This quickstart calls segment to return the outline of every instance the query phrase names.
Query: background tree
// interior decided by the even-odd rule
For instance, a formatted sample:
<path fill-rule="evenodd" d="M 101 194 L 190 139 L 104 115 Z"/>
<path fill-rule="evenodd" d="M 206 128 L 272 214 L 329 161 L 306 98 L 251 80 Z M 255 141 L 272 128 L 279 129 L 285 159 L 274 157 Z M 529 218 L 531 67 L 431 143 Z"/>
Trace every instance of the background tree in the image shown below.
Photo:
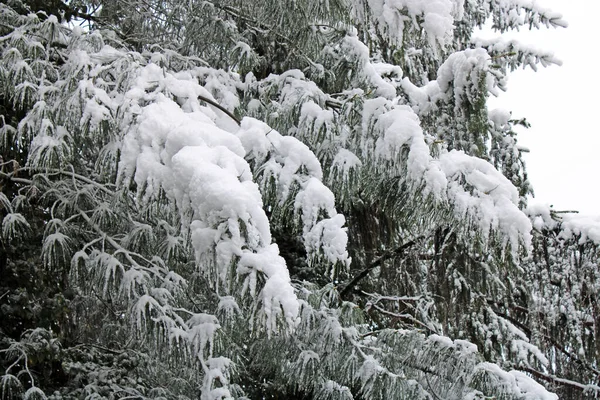
<path fill-rule="evenodd" d="M 0 199 L 2 218 L 1 397 L 75 398 L 315 398 L 324 399 L 557 398 L 595 398 L 598 394 L 597 287 L 597 222 L 526 205 L 531 191 L 513 127 L 528 122 L 511 120 L 509 111 L 487 109 L 487 96 L 505 88 L 507 72 L 519 66 L 558 63 L 553 55 L 500 39 L 483 41 L 471 36 L 488 19 L 499 33 L 521 27 L 564 26 L 561 16 L 525 1 L 312 1 L 281 2 L 213 1 L 137 1 L 51 4 L 0 3 L 2 192 Z M 86 28 L 67 26 L 82 21 Z"/>

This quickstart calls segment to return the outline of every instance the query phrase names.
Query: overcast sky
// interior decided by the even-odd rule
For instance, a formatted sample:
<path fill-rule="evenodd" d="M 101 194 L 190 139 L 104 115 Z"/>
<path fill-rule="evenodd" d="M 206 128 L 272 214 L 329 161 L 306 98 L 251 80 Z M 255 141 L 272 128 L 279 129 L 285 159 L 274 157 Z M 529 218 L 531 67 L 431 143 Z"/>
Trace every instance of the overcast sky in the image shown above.
<path fill-rule="evenodd" d="M 558 210 L 578 210 L 582 213 L 600 215 L 600 129 L 597 121 L 600 117 L 600 109 L 596 94 L 600 92 L 600 49 L 597 44 L 599 28 L 597 18 L 600 13 L 600 2 L 594 1 L 572 0 L 568 2 L 556 0 L 538 0 L 538 4 L 562 13 L 570 26 L 565 29 L 544 29 L 536 32 L 520 31 L 516 37 L 523 42 L 554 51 L 555 55 L 563 61 L 563 66 L 540 67 L 536 73 L 530 69 L 515 71 L 509 78 L 507 92 L 491 102 L 491 107 L 500 107 L 512 110 L 515 118 L 526 117 L 532 125 L 531 129 L 519 131 L 519 143 L 532 150 L 525 158 L 530 179 L 534 188 L 536 201 L 551 204 Z"/>

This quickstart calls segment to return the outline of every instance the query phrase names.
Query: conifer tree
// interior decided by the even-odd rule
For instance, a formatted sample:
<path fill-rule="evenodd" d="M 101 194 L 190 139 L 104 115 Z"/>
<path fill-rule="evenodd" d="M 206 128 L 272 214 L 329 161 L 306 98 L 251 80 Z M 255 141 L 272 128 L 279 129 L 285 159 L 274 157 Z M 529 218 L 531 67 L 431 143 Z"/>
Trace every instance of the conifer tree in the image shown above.
<path fill-rule="evenodd" d="M 528 122 L 511 119 L 509 111 L 488 109 L 487 98 L 506 88 L 508 73 L 516 67 L 558 64 L 553 55 L 508 40 L 479 40 L 474 32 L 490 20 L 499 35 L 511 29 L 567 26 L 560 15 L 525 0 L 424 1 L 354 0 L 239 1 L 115 0 L 45 5 L 16 0 L 0 5 L 0 128 L 1 180 L 0 399 L 24 398 L 377 399 L 556 399 L 596 398 L 600 393 L 598 310 L 598 222 L 526 203 L 531 190 L 514 127 Z"/>

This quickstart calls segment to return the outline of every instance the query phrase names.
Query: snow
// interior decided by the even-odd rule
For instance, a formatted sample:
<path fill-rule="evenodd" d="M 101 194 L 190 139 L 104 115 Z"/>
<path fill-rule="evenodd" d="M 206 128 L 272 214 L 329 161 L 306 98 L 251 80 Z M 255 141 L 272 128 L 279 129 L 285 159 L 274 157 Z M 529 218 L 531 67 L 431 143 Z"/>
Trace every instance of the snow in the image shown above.
<path fill-rule="evenodd" d="M 577 238 L 582 244 L 588 241 L 595 243 L 596 245 L 600 245 L 600 216 L 595 216 L 573 213 L 556 213 L 549 204 L 531 201 L 526 211 L 532 221 L 534 227 L 540 231 L 544 229 L 560 229 L 559 238 L 566 240 Z"/>
<path fill-rule="evenodd" d="M 418 87 L 411 82 L 408 78 L 404 78 L 401 82 L 400 85 L 404 93 L 407 97 L 413 109 L 417 114 L 422 115 L 438 108 L 435 103 L 440 95 L 441 91 L 440 87 L 437 81 L 434 80 L 422 87 Z"/>
<path fill-rule="evenodd" d="M 139 332 L 144 332 L 147 328 L 146 324 L 151 317 L 147 315 L 153 311 L 159 312 L 163 309 L 158 302 L 151 296 L 146 294 L 139 297 L 134 306 L 132 314 L 132 318 Z"/>
<path fill-rule="evenodd" d="M 493 93 L 495 90 L 496 83 L 492 75 L 486 73 L 490 61 L 490 57 L 485 49 L 478 48 L 476 49 L 469 49 L 451 54 L 441 66 L 438 71 L 436 80 L 441 92 L 448 96 L 452 96 L 454 99 L 455 110 L 459 110 L 465 100 L 472 104 L 479 94 L 479 87 L 480 77 L 484 76 L 486 89 Z"/>
<path fill-rule="evenodd" d="M 241 106 L 238 91 L 261 89 L 229 72 L 204 67 L 173 74 L 163 67 L 168 57 L 155 53 L 148 62 L 136 64 L 143 56 L 104 46 L 97 53 L 72 52 L 68 62 L 73 74 L 81 75 L 72 106 L 82 108 L 80 123 L 93 131 L 122 112 L 122 143 L 112 147 L 120 152 L 118 184 L 123 188 L 137 187 L 136 202 L 151 205 L 158 197 L 166 196 L 184 224 L 180 232 L 168 232 L 168 253 L 188 239 L 194 248 L 198 270 L 213 284 L 219 300 L 217 312 L 226 317 L 240 312 L 239 300 L 247 294 L 255 300 L 254 309 L 271 336 L 283 325 L 290 330 L 299 324 L 300 305 L 284 261 L 272 239 L 263 195 L 270 184 L 274 186 L 275 207 L 291 204 L 310 260 L 322 257 L 331 265 L 350 265 L 345 216 L 336 212 L 336 198 L 324 182 L 319 150 L 331 150 L 332 168 L 345 177 L 374 162 L 376 171 L 405 179 L 415 193 L 452 207 L 458 222 L 466 220 L 487 235 L 492 231 L 501 232 L 515 253 L 520 244 L 530 245 L 532 228 L 561 227 L 561 237 L 600 242 L 600 221 L 566 214 L 559 221 L 548 208 L 534 206 L 522 213 L 517 188 L 487 161 L 437 144 L 422 128 L 420 116 L 435 111 L 441 102 L 454 103 L 455 111 L 481 97 L 479 83 L 484 79 L 484 90 L 494 92 L 499 83 L 490 72 L 491 52 L 517 51 L 526 55 L 526 65 L 557 63 L 552 55 L 500 41 L 476 42 L 476 48 L 451 54 L 439 69 L 437 79 L 420 88 L 410 82 L 399 67 L 371 59 L 368 47 L 360 41 L 355 31 L 350 31 L 336 50 L 348 57 L 343 60 L 358 64 L 358 76 L 348 77 L 353 83 L 375 89 L 359 93 L 365 100 L 358 146 L 346 150 L 348 125 L 333 130 L 339 110 L 326 109 L 328 97 L 298 69 L 266 79 L 277 84 L 281 93 L 281 109 L 272 112 L 273 118 L 289 110 L 299 114 L 300 126 L 292 126 L 287 133 L 326 131 L 323 148 L 312 148 L 295 138 L 283 135 L 258 120 L 244 117 L 239 128 L 230 117 L 211 105 L 203 105 L 198 96 L 216 100 L 231 112 Z M 230 397 L 227 387 L 212 387 L 214 380 L 226 386 L 231 359 L 212 357 L 213 344 L 221 325 L 217 316 L 169 308 L 173 288 L 186 283 L 172 271 L 156 280 L 161 287 L 148 287 L 152 275 L 129 258 L 128 270 L 112 254 L 78 251 L 72 262 L 87 261 L 89 267 L 102 266 L 104 291 L 120 277 L 120 296 L 139 297 L 132 310 L 134 321 L 141 332 L 149 319 L 168 328 L 169 341 L 190 343 L 204 371 L 203 399 Z M 405 31 L 422 31 L 434 53 L 452 42 L 454 23 L 463 17 L 465 0 L 367 0 L 384 31 L 402 45 Z M 67 128 L 53 125 L 51 119 L 40 119 L 41 127 L 32 143 L 30 161 L 36 166 L 49 167 L 63 158 L 71 138 Z M 495 364 L 482 363 L 478 368 L 506 383 L 515 395 L 528 399 L 553 399 L 557 398 L 521 371 L 504 372 Z M 124 96 L 102 90 L 103 63 L 132 63 L 135 80 Z M 358 327 L 343 327 L 336 316 L 328 314 L 319 327 L 322 341 L 338 344 L 360 340 Z M 523 363 L 532 356 L 547 366 L 546 356 L 510 324 L 506 325 L 513 337 L 511 349 Z M 66 255 L 71 240 L 57 230 L 46 237 L 43 247 L 44 261 L 53 263 Z M 372 356 L 367 354 L 358 374 L 367 391 L 380 373 L 390 373 Z M 120 242 L 131 251 L 141 242 L 154 242 L 152 227 L 139 224 Z M 472 356 L 478 348 L 469 342 L 432 334 L 427 341 L 458 350 L 464 356 Z M 29 225 L 19 213 L 7 213 L 1 229 L 5 238 L 14 239 Z M 499 7 L 525 6 L 545 15 L 541 22 L 561 25 L 560 16 L 538 8 L 534 1 L 502 0 Z M 493 110 L 488 116 L 496 129 L 505 129 L 511 116 L 506 110 Z M 527 15 L 509 8 L 507 26 L 527 24 Z M 326 392 L 350 397 L 349 389 L 328 380 L 323 386 Z M 320 360 L 318 354 L 305 349 L 299 357 L 304 367 Z M 167 263 L 155 257 L 148 263 L 152 272 L 167 270 Z M 249 45 L 237 41 L 236 49 L 244 57 L 252 57 Z M 23 60 L 16 66 L 24 76 L 33 73 Z M 42 115 L 45 104 L 39 101 L 30 114 Z M 455 286 L 467 285 L 465 277 L 453 275 Z M 258 112 L 263 105 L 255 99 L 247 108 Z M 407 53 L 424 55 L 430 49 L 407 49 Z M 23 132 L 36 129 L 25 120 L 19 128 Z M 377 335 L 367 337 L 364 343 L 377 345 Z M 59 24 L 55 17 L 47 18 L 46 27 Z M 378 350 L 360 345 L 358 352 Z M 186 322 L 180 314 L 193 314 Z M 397 95 L 403 89 L 407 98 Z"/>
<path fill-rule="evenodd" d="M 192 315 L 186 322 L 187 328 L 187 337 L 188 341 L 192 346 L 194 354 L 203 356 L 206 351 L 207 354 L 207 358 L 212 356 L 213 346 L 215 335 L 220 326 L 218 321 L 215 316 L 202 313 Z"/>
<path fill-rule="evenodd" d="M 329 380 L 324 382 L 319 393 L 319 398 L 327 399 L 332 398 L 330 399 L 350 400 L 354 399 L 351 390 L 347 387 L 341 385 L 333 381 Z"/>
<path fill-rule="evenodd" d="M 525 44 L 515 40 L 509 40 L 499 37 L 493 38 L 473 38 L 472 43 L 477 48 L 484 48 L 489 53 L 493 55 L 499 55 L 494 57 L 494 63 L 513 70 L 520 64 L 523 69 L 529 67 L 535 71 L 537 70 L 537 65 L 540 64 L 545 67 L 552 64 L 558 65 L 562 65 L 561 60 L 556 57 L 553 52 L 530 45 Z"/>
<path fill-rule="evenodd" d="M 303 223 L 305 234 L 317 223 L 321 210 L 325 211 L 329 216 L 335 216 L 337 213 L 335 209 L 335 198 L 332 192 L 324 186 L 320 180 L 314 177 L 310 177 L 303 185 L 302 189 L 295 198 L 295 209 L 301 212 L 301 216 Z"/>
<path fill-rule="evenodd" d="M 448 151 L 442 148 L 437 157 L 432 156 L 421 127 L 419 118 L 412 108 L 406 105 L 397 105 L 380 97 L 365 101 L 363 112 L 362 129 L 367 132 L 372 128 L 378 136 L 373 143 L 365 139 L 361 145 L 363 153 L 367 155 L 372 152 L 374 157 L 391 162 L 382 164 L 382 173 L 389 173 L 389 168 L 398 168 L 403 164 L 397 160 L 403 148 L 408 148 L 406 164 L 408 180 L 425 195 L 432 195 L 437 201 L 448 202 L 452 205 L 458 220 L 466 219 L 477 225 L 484 236 L 488 235 L 491 229 L 503 233 L 506 243 L 510 244 L 514 255 L 521 243 L 527 247 L 531 245 L 531 223 L 527 215 L 518 208 L 519 194 L 517 188 L 489 162 L 456 150 Z"/>
<path fill-rule="evenodd" d="M 452 179 L 449 183 L 448 190 L 451 199 L 453 198 L 457 213 L 472 217 L 475 221 L 479 221 L 479 225 L 484 233 L 491 227 L 499 230 L 506 235 L 514 252 L 518 247 L 518 243 L 521 239 L 527 248 L 531 243 L 531 224 L 528 218 L 518 207 L 518 191 L 510 181 L 486 161 L 476 157 L 469 156 L 462 152 L 454 150 L 440 155 L 440 166 L 446 176 Z M 469 193 L 460 181 L 461 176 L 472 189 Z"/>
<path fill-rule="evenodd" d="M 517 29 L 521 26 L 528 24 L 532 24 L 532 27 L 539 28 L 543 25 L 547 27 L 554 26 L 566 27 L 569 25 L 562 18 L 561 14 L 540 6 L 536 0 L 502 0 L 493 5 L 499 10 L 495 14 L 495 23 L 502 33 L 509 29 Z"/>
<path fill-rule="evenodd" d="M 90 60 L 97 64 L 107 64 L 112 62 L 124 56 L 123 52 L 109 45 L 104 45 L 99 51 L 89 55 Z M 81 60 L 85 62 L 85 59 L 81 59 L 82 54 L 79 54 Z"/>
<path fill-rule="evenodd" d="M 410 149 L 407 162 L 409 177 L 417 181 L 427 170 L 429 166 L 430 160 L 429 148 L 425 142 L 419 119 L 412 109 L 407 106 L 397 106 L 392 110 L 383 114 L 378 118 L 376 128 L 383 132 L 383 136 L 379 137 L 375 144 L 375 156 L 387 159 L 394 159 L 399 151 L 404 145 L 408 145 Z"/>
<path fill-rule="evenodd" d="M 403 42 L 406 25 L 419 32 L 422 27 L 430 45 L 443 47 L 451 41 L 454 28 L 454 18 L 462 19 L 461 6 L 455 6 L 454 1 L 446 0 L 369 0 L 368 3 L 374 18 L 395 45 L 401 46 Z M 420 18 L 423 22 L 421 26 L 417 23 Z"/>
<path fill-rule="evenodd" d="M 34 137 L 31 143 L 30 155 L 27 161 L 28 165 L 37 165 L 46 168 L 54 168 L 60 166 L 60 161 L 66 158 L 70 155 L 71 149 L 69 145 L 72 139 L 70 133 L 62 126 L 55 127 L 50 120 L 44 118 L 41 123 L 40 134 Z"/>
<path fill-rule="evenodd" d="M 279 254 L 278 245 L 272 244 L 256 253 L 244 251 L 238 264 L 238 271 L 243 274 L 253 270 L 263 272 L 268 278 L 262 291 L 262 301 L 263 307 L 266 317 L 266 324 L 269 333 L 276 331 L 277 325 L 277 317 L 281 308 L 284 312 L 284 317 L 291 326 L 297 325 L 297 320 L 299 309 L 299 303 L 290 284 L 290 277 L 283 258 Z"/>
<path fill-rule="evenodd" d="M 549 361 L 545 355 L 541 351 L 538 347 L 532 344 L 525 340 L 516 339 L 511 342 L 511 349 L 516 355 L 517 359 L 524 363 L 528 364 L 529 356 L 533 355 L 539 363 L 545 366 L 549 366 Z"/>
<path fill-rule="evenodd" d="M 358 372 L 363 385 L 367 386 L 367 385 L 375 380 L 376 376 L 383 372 L 383 368 L 376 359 L 372 356 L 366 356 Z"/>
<path fill-rule="evenodd" d="M 323 110 L 322 108 L 312 101 L 308 101 L 302 105 L 301 112 L 301 119 L 300 124 L 302 124 L 304 120 L 309 120 L 313 126 L 312 131 L 317 132 L 322 128 L 324 124 L 329 123 L 333 121 L 333 110 Z"/>
<path fill-rule="evenodd" d="M 600 245 L 600 216 L 590 216 L 575 214 L 567 214 L 562 216 L 562 223 L 561 225 L 562 231 L 560 236 L 566 239 L 569 239 L 575 235 L 579 236 L 579 242 L 584 243 L 587 241 L 591 241 L 597 245 Z"/>
<path fill-rule="evenodd" d="M 124 184 L 133 179 L 137 185 L 140 197 L 150 202 L 162 190 L 175 201 L 183 220 L 189 227 L 198 267 L 215 280 L 228 287 L 226 282 L 236 278 L 230 275 L 230 264 L 238 259 L 238 272 L 246 282 L 244 287 L 251 287 L 250 293 L 255 294 L 256 273 L 265 274 L 266 281 L 259 293 L 268 330 L 275 329 L 277 316 L 282 315 L 290 327 L 295 324 L 299 306 L 284 261 L 278 254 L 277 246 L 272 244 L 268 218 L 265 213 L 258 185 L 253 182 L 252 169 L 245 159 L 246 151 L 244 144 L 264 158 L 265 135 L 259 135 L 251 122 L 246 120 L 241 128 L 255 131 L 237 136 L 216 126 L 215 112 L 199 105 L 195 97 L 199 94 L 211 96 L 206 89 L 184 76 L 182 80 L 164 71 L 153 63 L 141 69 L 135 84 L 125 97 L 136 114 L 136 123 L 127 133 L 123 141 L 121 161 L 119 168 L 119 183 Z M 273 132 L 269 139 L 281 151 L 284 161 L 280 173 L 292 180 L 293 173 L 304 163 L 317 177 L 322 175 L 319 163 L 307 147 L 294 139 L 282 137 Z M 140 107 L 148 97 L 147 87 L 162 88 L 161 92 L 154 94 L 151 104 Z M 186 106 L 182 107 L 163 93 L 171 93 Z M 262 132 L 271 128 L 261 126 Z M 214 248 L 216 257 L 211 257 Z"/>
<path fill-rule="evenodd" d="M 345 220 L 343 216 L 337 214 L 334 194 L 322 182 L 323 174 L 320 163 L 314 153 L 304 144 L 292 136 L 283 136 L 260 121 L 246 117 L 241 122 L 240 128 L 236 134 L 248 153 L 247 157 L 257 162 L 263 172 L 260 181 L 264 187 L 268 187 L 274 178 L 279 205 L 283 205 L 292 195 L 296 218 L 301 219 L 304 244 L 309 255 L 309 261 L 314 260 L 320 252 L 332 264 L 340 263 L 347 266 L 350 262 L 346 248 L 347 234 L 344 226 Z M 309 109 L 317 116 L 324 116 L 312 102 Z M 324 118 L 329 118 L 327 113 Z"/>
<path fill-rule="evenodd" d="M 514 370 L 509 372 L 514 378 L 517 386 L 522 395 L 524 400 L 554 400 L 559 399 L 557 395 L 549 392 L 540 384 L 521 371 L 516 371 Z"/>
<path fill-rule="evenodd" d="M 45 399 L 47 398 L 45 394 L 42 390 L 35 386 L 33 386 L 28 389 L 23 395 L 23 400 L 28 400 L 33 399 L 37 400 L 38 399 Z M 33 382 L 32 381 L 32 385 L 35 383 Z"/>
<path fill-rule="evenodd" d="M 508 124 L 511 117 L 511 112 L 505 109 L 495 108 L 497 109 L 490 110 L 488 114 L 490 121 L 495 125 L 496 129 L 500 130 Z"/>
<path fill-rule="evenodd" d="M 332 162 L 331 170 L 337 172 L 344 179 L 348 179 L 350 172 L 359 168 L 362 166 L 362 162 L 359 157 L 352 152 L 344 148 L 340 148 L 337 153 Z"/>
<path fill-rule="evenodd" d="M 358 81 L 355 86 L 361 86 L 360 82 L 366 82 L 375 88 L 375 93 L 380 96 L 390 99 L 396 98 L 397 94 L 396 86 L 391 82 L 383 78 L 380 73 L 386 73 L 390 70 L 388 65 L 382 65 L 378 67 L 371 61 L 368 47 L 360 41 L 355 31 L 345 37 L 335 50 L 339 52 L 342 57 L 346 58 L 350 62 L 357 63 Z M 402 72 L 396 69 L 395 72 Z"/>
<path fill-rule="evenodd" d="M 341 214 L 337 214 L 330 218 L 323 219 L 315 224 L 310 230 L 306 232 L 304 236 L 306 249 L 309 254 L 316 253 L 321 249 L 326 259 L 334 266 L 338 262 L 349 268 L 351 260 L 348 253 L 347 248 L 348 239 L 345 226 L 345 217 Z M 331 272 L 332 280 L 335 271 L 333 268 Z"/>
<path fill-rule="evenodd" d="M 228 316 L 232 316 L 237 314 L 241 312 L 241 311 L 234 297 L 232 296 L 224 296 L 219 298 L 219 303 L 217 308 L 219 312 L 222 312 Z"/>

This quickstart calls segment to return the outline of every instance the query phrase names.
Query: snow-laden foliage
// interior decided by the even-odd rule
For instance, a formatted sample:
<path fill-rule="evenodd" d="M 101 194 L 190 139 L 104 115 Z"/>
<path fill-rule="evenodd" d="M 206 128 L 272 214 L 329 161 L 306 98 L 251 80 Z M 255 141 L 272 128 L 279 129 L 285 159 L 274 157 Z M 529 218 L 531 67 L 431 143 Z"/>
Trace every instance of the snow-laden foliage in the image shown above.
<path fill-rule="evenodd" d="M 560 63 L 552 54 L 500 38 L 483 41 L 471 36 L 490 18 L 498 33 L 522 27 L 566 26 L 559 15 L 528 1 L 423 1 L 341 0 L 185 2 L 135 0 L 48 4 L 15 1 L 0 5 L 0 93 L 2 260 L 0 354 L 0 398 L 150 398 L 485 399 L 556 399 L 599 394 L 596 257 L 599 240 L 597 221 L 526 205 L 531 191 L 514 128 L 528 122 L 512 120 L 507 110 L 487 110 L 487 97 L 507 88 L 507 73 L 517 67 Z"/>

